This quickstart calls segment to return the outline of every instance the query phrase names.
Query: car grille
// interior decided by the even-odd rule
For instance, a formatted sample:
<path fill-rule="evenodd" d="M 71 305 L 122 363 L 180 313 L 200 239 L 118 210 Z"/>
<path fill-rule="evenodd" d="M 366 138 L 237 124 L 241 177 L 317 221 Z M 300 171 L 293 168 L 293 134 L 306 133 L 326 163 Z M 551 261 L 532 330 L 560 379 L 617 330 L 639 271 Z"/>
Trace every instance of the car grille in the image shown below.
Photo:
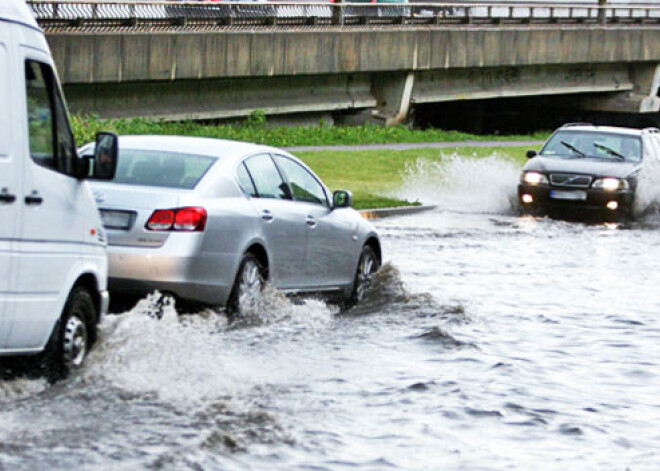
<path fill-rule="evenodd" d="M 560 186 L 576 188 L 588 188 L 592 181 L 592 177 L 590 176 L 575 174 L 550 174 L 550 181 L 552 185 L 556 186 Z"/>

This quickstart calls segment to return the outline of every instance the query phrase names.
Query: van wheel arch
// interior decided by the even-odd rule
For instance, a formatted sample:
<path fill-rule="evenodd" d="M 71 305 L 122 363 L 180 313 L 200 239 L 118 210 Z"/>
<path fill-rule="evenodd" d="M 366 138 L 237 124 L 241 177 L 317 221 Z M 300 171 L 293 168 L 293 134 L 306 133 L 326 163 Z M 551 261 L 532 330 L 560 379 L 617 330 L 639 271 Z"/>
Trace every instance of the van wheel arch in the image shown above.
<path fill-rule="evenodd" d="M 92 341 L 95 341 L 96 337 L 96 325 L 100 322 L 101 302 L 101 298 L 98 287 L 98 281 L 95 275 L 87 273 L 80 276 L 72 288 L 71 293 L 77 288 L 80 287 L 86 289 L 93 299 L 95 308 L 94 318 L 89 320 L 90 324 L 88 327 L 90 332 L 93 332 Z"/>

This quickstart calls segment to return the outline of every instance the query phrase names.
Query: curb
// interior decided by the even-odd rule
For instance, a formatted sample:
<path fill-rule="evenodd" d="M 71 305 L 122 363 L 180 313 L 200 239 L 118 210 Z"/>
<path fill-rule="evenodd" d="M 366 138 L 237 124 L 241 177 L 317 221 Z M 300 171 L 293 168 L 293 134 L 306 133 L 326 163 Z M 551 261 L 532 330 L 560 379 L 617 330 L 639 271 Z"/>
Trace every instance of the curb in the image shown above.
<path fill-rule="evenodd" d="M 436 205 L 422 205 L 420 206 L 400 207 L 384 208 L 360 210 L 360 214 L 366 219 L 372 220 L 395 216 L 415 214 L 426 211 L 432 210 L 436 208 Z"/>

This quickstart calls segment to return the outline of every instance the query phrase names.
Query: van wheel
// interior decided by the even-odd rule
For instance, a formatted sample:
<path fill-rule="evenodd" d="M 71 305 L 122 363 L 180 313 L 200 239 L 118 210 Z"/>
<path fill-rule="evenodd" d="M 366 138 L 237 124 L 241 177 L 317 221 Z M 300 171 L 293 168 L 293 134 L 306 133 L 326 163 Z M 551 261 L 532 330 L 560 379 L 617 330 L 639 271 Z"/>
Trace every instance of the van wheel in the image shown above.
<path fill-rule="evenodd" d="M 261 296 L 265 282 L 264 269 L 257 257 L 250 253 L 246 253 L 242 258 L 236 278 L 227 306 L 227 311 L 230 317 L 244 317 L 255 304 Z"/>
<path fill-rule="evenodd" d="M 347 307 L 352 306 L 362 301 L 371 284 L 373 275 L 380 267 L 378 259 L 372 247 L 365 245 L 361 252 L 354 280 L 352 292 L 346 303 Z"/>
<path fill-rule="evenodd" d="M 68 298 L 61 318 L 51 336 L 45 352 L 45 372 L 48 379 L 54 381 L 65 378 L 74 371 L 79 369 L 83 364 L 91 345 L 94 334 L 96 314 L 96 309 L 91 294 L 84 288 L 77 286 Z"/>

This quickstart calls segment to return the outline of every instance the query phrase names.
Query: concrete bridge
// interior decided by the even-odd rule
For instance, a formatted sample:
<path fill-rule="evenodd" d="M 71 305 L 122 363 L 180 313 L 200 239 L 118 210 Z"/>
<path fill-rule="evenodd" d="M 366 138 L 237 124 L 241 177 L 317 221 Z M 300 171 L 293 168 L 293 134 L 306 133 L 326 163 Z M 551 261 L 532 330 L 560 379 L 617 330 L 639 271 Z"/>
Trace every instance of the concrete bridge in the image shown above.
<path fill-rule="evenodd" d="M 121 3 L 122 11 L 99 9 L 100 3 L 29 1 L 47 32 L 72 111 L 94 113 L 102 117 L 150 116 L 173 120 L 245 117 L 257 108 L 273 114 L 347 112 L 374 116 L 389 125 L 404 121 L 413 105 L 504 97 L 573 95 L 577 104 L 586 109 L 629 113 L 652 113 L 660 111 L 660 6 L 602 8 L 592 4 L 515 6 L 499 4 L 360 5 L 332 4 L 228 4 L 235 10 L 213 10 L 218 4 Z"/>

